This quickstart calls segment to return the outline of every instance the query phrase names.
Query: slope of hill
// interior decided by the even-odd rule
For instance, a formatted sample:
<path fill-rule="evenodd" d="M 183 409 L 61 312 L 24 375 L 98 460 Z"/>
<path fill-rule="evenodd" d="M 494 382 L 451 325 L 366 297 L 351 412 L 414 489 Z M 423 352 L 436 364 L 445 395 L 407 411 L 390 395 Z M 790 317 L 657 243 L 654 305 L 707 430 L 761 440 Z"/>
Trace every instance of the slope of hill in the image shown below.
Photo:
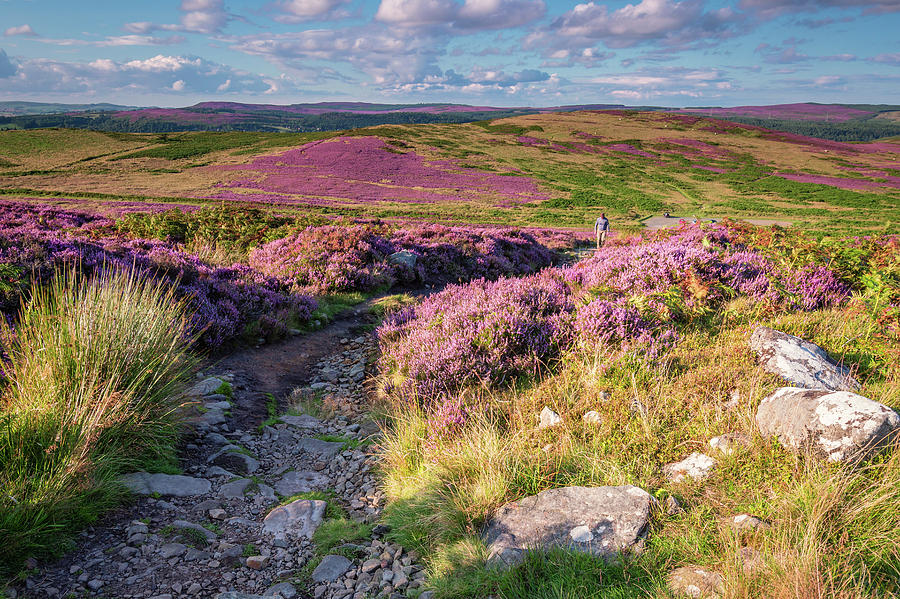
<path fill-rule="evenodd" d="M 140 107 L 105 103 L 79 104 L 49 103 L 21 101 L 0 101 L 0 116 L 12 116 L 65 113 L 75 112 L 122 111 L 141 109 Z"/>
<path fill-rule="evenodd" d="M 763 218 L 786 220 L 813 230 L 896 231 L 900 218 L 900 146 L 887 142 L 856 144 L 827 141 L 696 116 L 617 110 L 526 115 L 480 123 L 385 126 L 335 133 L 187 133 L 167 135 L 126 134 L 79 131 L 12 131 L 0 134 L 3 193 L 44 196 L 131 199 L 162 198 L 173 203 L 244 202 L 283 210 L 384 218 L 587 228 L 600 210 L 608 212 L 617 228 L 638 227 L 650 216 Z"/>

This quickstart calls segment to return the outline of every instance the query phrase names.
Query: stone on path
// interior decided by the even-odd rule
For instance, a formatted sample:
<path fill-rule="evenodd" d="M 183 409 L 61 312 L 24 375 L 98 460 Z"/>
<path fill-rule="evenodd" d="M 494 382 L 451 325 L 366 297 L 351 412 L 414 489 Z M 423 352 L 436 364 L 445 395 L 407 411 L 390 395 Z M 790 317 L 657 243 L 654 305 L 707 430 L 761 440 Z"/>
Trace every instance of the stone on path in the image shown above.
<path fill-rule="evenodd" d="M 299 594 L 295 587 L 290 582 L 281 582 L 270 587 L 263 593 L 263 597 L 278 597 L 282 599 L 293 599 L 297 598 Z"/>
<path fill-rule="evenodd" d="M 224 484 L 220 489 L 219 494 L 224 498 L 238 498 L 243 497 L 249 486 L 254 482 L 250 479 L 244 478 Z"/>
<path fill-rule="evenodd" d="M 329 459 L 333 457 L 338 453 L 343 450 L 344 444 L 340 442 L 329 442 L 314 438 L 309 438 L 305 437 L 298 439 L 295 443 L 295 447 L 299 450 L 318 455 L 325 459 Z"/>
<path fill-rule="evenodd" d="M 274 485 L 274 489 L 279 495 L 288 497 L 300 493 L 304 493 L 327 485 L 328 481 L 327 477 L 316 472 L 308 471 L 299 472 L 297 471 L 290 471 Z"/>
<path fill-rule="evenodd" d="M 283 415 L 278 418 L 283 422 L 291 426 L 299 428 L 315 428 L 321 425 L 321 421 L 313 416 L 307 415 L 293 416 L 295 415 Z"/>
<path fill-rule="evenodd" d="M 883 404 L 850 392 L 783 387 L 761 401 L 756 414 L 756 423 L 764 436 L 777 436 L 782 444 L 793 450 L 800 450 L 809 447 L 817 454 L 831 461 L 854 461 L 867 457 L 878 450 L 900 427 L 900 415 Z"/>
<path fill-rule="evenodd" d="M 352 562 L 344 556 L 336 555 L 325 555 L 319 564 L 313 571 L 311 575 L 312 582 L 321 583 L 331 582 L 337 579 L 345 573 L 350 567 Z"/>
<path fill-rule="evenodd" d="M 135 493 L 143 495 L 148 495 L 156 493 L 163 496 L 178 496 L 182 497 L 203 495 L 211 491 L 211 484 L 209 480 L 180 475 L 173 475 L 158 473 L 136 472 L 121 476 L 119 480 L 127 487 Z"/>
<path fill-rule="evenodd" d="M 834 391 L 854 391 L 859 389 L 860 383 L 850 375 L 850 371 L 845 367 L 833 363 L 822 348 L 815 344 L 771 328 L 760 326 L 755 329 L 750 338 L 750 348 L 758 354 L 760 364 L 766 371 L 780 376 L 793 386 L 809 389 L 826 389 Z"/>
<path fill-rule="evenodd" d="M 160 554 L 164 559 L 168 559 L 180 556 L 184 554 L 187 548 L 184 544 L 178 543 L 168 543 L 160 546 Z"/>
<path fill-rule="evenodd" d="M 186 392 L 186 395 L 195 397 L 199 397 L 212 395 L 220 388 L 224 381 L 217 377 L 209 377 L 197 383 Z"/>
<path fill-rule="evenodd" d="M 175 520 L 172 524 L 173 528 L 185 530 L 193 530 L 203 535 L 207 542 L 210 542 L 216 539 L 218 535 L 214 532 L 198 524 L 182 520 Z"/>
<path fill-rule="evenodd" d="M 540 413 L 538 429 L 541 429 L 558 425 L 563 421 L 559 414 L 558 414 L 548 407 L 545 406 Z"/>
<path fill-rule="evenodd" d="M 650 520 L 653 500 L 647 492 L 635 486 L 605 486 L 601 487 L 568 487 L 547 490 L 500 507 L 487 524 L 483 536 L 489 552 L 488 564 L 501 566 L 512 565 L 520 561 L 528 549 L 561 546 L 600 556 L 609 556 L 628 549 L 640 541 Z"/>
<path fill-rule="evenodd" d="M 208 459 L 208 463 L 219 466 L 237 474 L 242 475 L 250 474 L 259 469 L 259 462 L 254 458 L 242 452 L 237 446 L 230 445 L 224 447 Z"/>
<path fill-rule="evenodd" d="M 283 538 L 291 536 L 311 538 L 313 533 L 323 521 L 326 505 L 326 501 L 316 500 L 306 500 L 300 499 L 286 505 L 277 507 L 266 516 L 263 522 L 263 528 L 266 533 L 273 534 L 277 537 Z"/>
<path fill-rule="evenodd" d="M 247 557 L 246 562 L 247 567 L 256 570 L 261 570 L 268 566 L 270 560 L 269 556 L 257 555 Z"/>
<path fill-rule="evenodd" d="M 235 591 L 226 591 L 228 592 L 220 593 L 214 597 L 217 599 L 263 599 L 261 595 L 247 594 Z"/>
<path fill-rule="evenodd" d="M 712 458 L 702 453 L 694 452 L 682 461 L 669 464 L 663 467 L 664 472 L 669 479 L 675 483 L 681 482 L 687 478 L 692 478 L 697 480 L 701 480 L 709 475 L 715 465 L 716 461 Z"/>
<path fill-rule="evenodd" d="M 724 591 L 724 578 L 718 573 L 695 566 L 685 566 L 672 571 L 667 578 L 667 583 L 670 589 L 677 595 L 686 596 L 694 598 L 708 598 L 713 599 L 719 597 Z"/>

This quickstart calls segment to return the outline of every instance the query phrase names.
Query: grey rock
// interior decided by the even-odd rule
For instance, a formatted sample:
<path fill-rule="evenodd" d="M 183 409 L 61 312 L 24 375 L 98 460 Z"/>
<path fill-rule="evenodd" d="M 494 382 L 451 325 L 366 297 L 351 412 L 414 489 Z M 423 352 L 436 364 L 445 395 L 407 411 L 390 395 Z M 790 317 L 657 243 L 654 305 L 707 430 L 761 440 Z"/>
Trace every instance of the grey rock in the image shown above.
<path fill-rule="evenodd" d="M 210 427 L 223 424 L 228 420 L 222 410 L 209 410 L 200 416 L 200 421 Z"/>
<path fill-rule="evenodd" d="M 284 423 L 297 428 L 315 428 L 321 425 L 321 421 L 313 416 L 307 415 L 293 416 L 295 415 L 284 415 L 279 418 Z"/>
<path fill-rule="evenodd" d="M 313 571 L 311 576 L 312 582 L 319 583 L 332 582 L 344 574 L 351 567 L 351 561 L 344 556 L 336 555 L 325 555 L 319 564 Z"/>
<path fill-rule="evenodd" d="M 283 599 L 295 599 L 299 594 L 295 587 L 290 582 L 282 582 L 269 587 L 263 594 L 264 597 L 279 597 Z"/>
<path fill-rule="evenodd" d="M 592 410 L 585 413 L 582 417 L 583 422 L 594 426 L 598 426 L 602 424 L 603 420 L 601 415 L 596 411 Z"/>
<path fill-rule="evenodd" d="M 664 466 L 663 470 L 666 475 L 672 482 L 677 483 L 689 478 L 700 480 L 707 477 L 715 466 L 716 462 L 713 458 L 702 453 L 694 452 L 682 461 L 669 464 Z"/>
<path fill-rule="evenodd" d="M 248 594 L 235 591 L 229 591 L 216 595 L 215 599 L 263 599 L 263 596 L 260 595 Z"/>
<path fill-rule="evenodd" d="M 848 369 L 832 362 L 822 348 L 815 344 L 771 328 L 760 326 L 755 329 L 750 338 L 750 348 L 758 354 L 760 364 L 766 371 L 780 376 L 793 386 L 809 389 L 825 389 L 835 391 L 854 391 L 859 389 L 860 383 L 851 376 Z"/>
<path fill-rule="evenodd" d="M 562 423 L 562 419 L 559 414 L 558 414 L 548 407 L 546 405 L 539 414 L 539 423 L 538 428 L 541 429 L 558 425 L 558 424 Z"/>
<path fill-rule="evenodd" d="M 251 474 L 259 469 L 259 462 L 253 457 L 234 449 L 231 449 L 227 446 L 209 458 L 209 463 L 216 465 L 241 475 Z"/>
<path fill-rule="evenodd" d="M 102 581 L 98 579 L 93 579 L 88 582 L 87 585 L 91 590 L 96 591 L 100 589 L 104 585 L 103 581 Z"/>
<path fill-rule="evenodd" d="M 764 436 L 777 436 L 782 444 L 791 449 L 798 451 L 808 447 L 815 453 L 831 461 L 844 462 L 854 462 L 872 455 L 887 443 L 894 432 L 900 429 L 900 415 L 885 405 L 853 393 L 822 390 L 811 390 L 783 387 L 761 401 L 757 410 L 756 423 Z"/>
<path fill-rule="evenodd" d="M 677 595 L 695 598 L 706 598 L 713 599 L 719 597 L 724 591 L 724 578 L 718 573 L 695 566 L 685 566 L 672 571 L 667 578 L 667 583 L 670 589 Z"/>
<path fill-rule="evenodd" d="M 217 377 L 209 377 L 197 383 L 186 392 L 186 395 L 196 397 L 208 396 L 214 394 L 221 386 L 224 381 Z"/>
<path fill-rule="evenodd" d="M 173 557 L 177 557 L 183 555 L 187 549 L 186 546 L 180 543 L 167 543 L 160 548 L 160 555 L 165 559 L 169 559 Z"/>
<path fill-rule="evenodd" d="M 212 466 L 206 470 L 206 476 L 211 477 L 223 477 L 234 478 L 235 474 L 219 466 Z"/>
<path fill-rule="evenodd" d="M 396 265 L 401 265 L 409 269 L 415 269 L 417 262 L 417 255 L 409 250 L 402 250 L 392 254 L 387 257 L 388 263 Z"/>
<path fill-rule="evenodd" d="M 317 488 L 321 488 L 328 483 L 328 478 L 325 476 L 316 472 L 308 471 L 299 472 L 297 471 L 290 471 L 274 485 L 275 491 L 282 496 L 289 496 L 310 491 Z"/>
<path fill-rule="evenodd" d="M 646 491 L 634 486 L 606 486 L 602 487 L 570 487 L 551 489 L 500 507 L 488 523 L 483 535 L 489 553 L 488 564 L 502 566 L 512 565 L 519 562 L 527 549 L 562 546 L 604 557 L 629 549 L 641 539 L 651 518 L 651 507 L 654 501 Z"/>
<path fill-rule="evenodd" d="M 316 500 L 304 500 L 300 499 L 286 505 L 275 508 L 266 516 L 263 522 L 263 528 L 265 532 L 280 537 L 292 536 L 310 538 L 314 532 L 323 521 L 326 505 L 326 501 Z"/>
<path fill-rule="evenodd" d="M 179 496 L 183 497 L 203 495 L 211 491 L 211 484 L 208 480 L 179 475 L 171 475 L 159 473 L 151 474 L 144 472 L 136 472 L 121 476 L 119 480 L 136 494 L 149 495 L 155 493 L 165 496 Z"/>
<path fill-rule="evenodd" d="M 172 522 L 172 526 L 177 529 L 187 529 L 196 531 L 202 534 L 208 542 L 215 540 L 217 537 L 216 533 L 198 524 L 197 524 L 182 520 L 177 520 Z"/>
<path fill-rule="evenodd" d="M 305 452 L 317 455 L 324 459 L 330 459 L 343 450 L 343 443 L 323 441 L 319 439 L 305 437 L 296 440 L 296 448 Z"/>
<path fill-rule="evenodd" d="M 217 401 L 211 402 L 207 401 L 209 402 L 204 403 L 204 407 L 209 410 L 223 410 L 223 411 L 231 409 L 231 403 L 227 401 Z"/>
<path fill-rule="evenodd" d="M 743 446 L 745 447 L 749 445 L 749 439 L 744 435 L 731 433 L 727 433 L 722 435 L 711 438 L 708 443 L 711 449 L 727 456 L 732 454 L 738 447 Z"/>
<path fill-rule="evenodd" d="M 229 442 L 224 436 L 218 433 L 212 432 L 205 435 L 205 440 L 209 443 L 220 446 L 228 444 Z"/>
<path fill-rule="evenodd" d="M 243 497 L 247 489 L 253 482 L 251 479 L 244 478 L 222 485 L 219 492 L 221 497 L 226 498 L 239 498 Z"/>
<path fill-rule="evenodd" d="M 772 528 L 770 524 L 759 518 L 750 514 L 743 513 L 727 519 L 727 523 L 736 530 L 741 531 L 753 531 L 759 529 L 767 529 Z"/>

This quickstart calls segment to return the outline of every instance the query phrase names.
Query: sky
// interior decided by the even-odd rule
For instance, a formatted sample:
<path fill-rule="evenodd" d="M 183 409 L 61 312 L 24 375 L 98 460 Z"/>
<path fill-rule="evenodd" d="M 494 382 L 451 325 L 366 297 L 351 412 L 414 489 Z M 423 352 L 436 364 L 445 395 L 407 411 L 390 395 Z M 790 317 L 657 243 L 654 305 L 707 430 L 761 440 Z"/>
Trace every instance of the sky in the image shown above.
<path fill-rule="evenodd" d="M 844 103 L 900 103 L 900 0 L 645 0 L 630 2 L 610 0 L 263 0 L 0 0 L 0 99 L 63 102 L 103 102 L 147 106 L 185 106 L 209 100 L 281 104 L 326 101 L 354 101 L 392 103 L 449 102 L 493 106 L 547 106 L 596 103 L 668 106 L 734 106 L 801 102 Z"/>

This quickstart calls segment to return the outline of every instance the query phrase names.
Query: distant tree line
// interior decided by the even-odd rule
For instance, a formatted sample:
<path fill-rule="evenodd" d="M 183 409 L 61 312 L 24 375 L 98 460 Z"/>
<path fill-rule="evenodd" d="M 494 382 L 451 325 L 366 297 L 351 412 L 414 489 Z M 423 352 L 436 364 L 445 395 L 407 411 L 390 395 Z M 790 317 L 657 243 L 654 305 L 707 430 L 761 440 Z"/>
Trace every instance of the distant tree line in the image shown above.
<path fill-rule="evenodd" d="M 837 141 L 850 142 L 858 141 L 862 142 L 900 135 L 900 122 L 872 119 L 841 122 L 828 122 L 761 118 L 729 115 L 726 120 L 733 122 L 767 128 L 784 132 Z"/>
<path fill-rule="evenodd" d="M 250 114 L 241 114 L 231 123 L 217 123 L 187 122 L 162 118 L 139 118 L 134 120 L 111 113 L 52 114 L 0 117 L 0 129 L 7 127 L 27 129 L 55 127 L 131 133 L 169 133 L 185 131 L 241 131 L 264 132 L 292 131 L 303 132 L 339 130 L 367 127 L 384 124 L 461 123 L 536 113 L 532 110 L 518 109 L 505 111 L 460 112 L 435 113 L 407 112 L 380 114 L 363 114 L 339 112 L 310 115 L 291 114 L 280 111 L 263 111 Z M 227 111 L 200 110 L 191 110 L 199 115 L 209 114 L 211 121 L 218 114 L 228 114 Z"/>

